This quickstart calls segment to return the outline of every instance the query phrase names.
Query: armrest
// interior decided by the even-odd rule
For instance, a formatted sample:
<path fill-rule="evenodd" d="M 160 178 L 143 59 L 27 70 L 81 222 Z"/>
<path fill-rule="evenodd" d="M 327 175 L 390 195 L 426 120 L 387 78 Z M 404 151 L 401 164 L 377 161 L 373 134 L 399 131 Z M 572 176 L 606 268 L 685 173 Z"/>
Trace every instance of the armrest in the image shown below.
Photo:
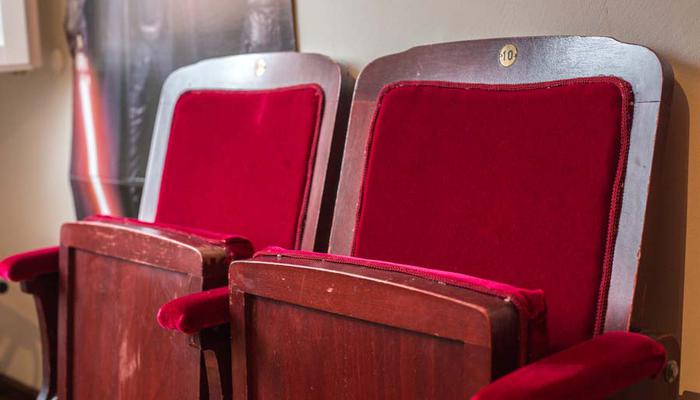
<path fill-rule="evenodd" d="M 51 273 L 58 272 L 59 266 L 59 247 L 55 246 L 16 254 L 6 258 L 0 262 L 0 277 L 10 281 L 18 282 L 31 280 L 41 275 Z"/>
<path fill-rule="evenodd" d="M 192 334 L 204 329 L 230 322 L 228 302 L 229 296 L 229 292 L 228 287 L 221 287 L 177 298 L 163 305 L 159 310 L 157 316 L 157 320 L 162 328 L 176 330 L 188 334 Z"/>
<path fill-rule="evenodd" d="M 665 363 L 666 352 L 663 346 L 647 336 L 624 332 L 611 332 L 592 339 L 517 370 L 495 381 L 478 392 L 471 400 L 513 399 L 562 400 L 603 399 L 635 383 L 655 376 L 661 371 Z"/>

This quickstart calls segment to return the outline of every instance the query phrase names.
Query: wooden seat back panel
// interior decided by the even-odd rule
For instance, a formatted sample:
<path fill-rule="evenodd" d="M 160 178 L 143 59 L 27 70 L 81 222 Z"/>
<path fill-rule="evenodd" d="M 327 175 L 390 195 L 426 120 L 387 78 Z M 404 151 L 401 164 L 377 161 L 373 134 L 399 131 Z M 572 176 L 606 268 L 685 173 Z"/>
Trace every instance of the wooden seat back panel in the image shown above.
<path fill-rule="evenodd" d="M 71 362 L 70 387 L 71 399 L 121 398 L 127 399 L 146 398 L 197 398 L 200 387 L 187 383 L 199 381 L 199 368 L 190 368 L 183 371 L 168 366 L 195 365 L 199 363 L 199 349 L 189 346 L 187 337 L 176 332 L 160 329 L 154 322 L 159 305 L 178 295 L 188 294 L 192 287 L 201 287 L 201 279 L 182 274 L 80 250 L 74 250 L 70 268 L 70 285 L 73 289 L 70 301 L 72 308 L 69 330 L 72 334 L 69 346 Z M 162 371 L 158 374 L 150 374 L 149 371 Z"/>
<path fill-rule="evenodd" d="M 233 263 L 230 269 L 232 332 L 232 360 L 234 399 L 313 399 L 336 398 L 345 399 L 420 398 L 463 399 L 517 364 L 518 315 L 512 303 L 473 291 L 391 271 L 375 270 L 347 264 L 333 264 L 322 261 L 267 256 Z"/>
<path fill-rule="evenodd" d="M 116 223 L 92 222 L 77 222 L 63 225 L 59 281 L 58 398 L 75 400 L 102 398 L 199 398 L 201 393 L 206 391 L 206 383 L 200 369 L 201 347 L 189 337 L 175 331 L 163 330 L 156 322 L 157 312 L 163 304 L 175 298 L 225 284 L 226 277 L 223 273 L 229 260 L 224 247 L 193 236 Z"/>

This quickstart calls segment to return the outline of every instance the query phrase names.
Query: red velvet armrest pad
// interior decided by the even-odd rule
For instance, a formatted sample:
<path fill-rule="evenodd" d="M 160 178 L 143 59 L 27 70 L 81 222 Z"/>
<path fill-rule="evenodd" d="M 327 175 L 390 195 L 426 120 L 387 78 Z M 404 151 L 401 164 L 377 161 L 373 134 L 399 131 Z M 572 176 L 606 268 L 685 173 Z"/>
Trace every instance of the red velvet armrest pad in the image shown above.
<path fill-rule="evenodd" d="M 181 297 L 167 303 L 160 308 L 157 315 L 158 322 L 162 328 L 177 330 L 184 333 L 190 334 L 195 333 L 203 329 L 229 322 L 228 293 L 228 287 L 221 287 Z"/>
<path fill-rule="evenodd" d="M 371 268 L 394 271 L 424 278 L 510 300 L 517 310 L 520 318 L 520 361 L 522 365 L 528 360 L 536 359 L 546 352 L 547 343 L 546 336 L 546 315 L 545 296 L 543 291 L 524 289 L 467 275 L 402 264 L 353 257 L 284 249 L 277 247 L 268 247 L 256 253 L 254 258 L 259 255 L 271 255 L 294 258 L 328 261 L 332 263 L 348 264 Z"/>
<path fill-rule="evenodd" d="M 6 258 L 0 262 L 0 277 L 10 281 L 18 282 L 31 280 L 40 275 L 59 271 L 59 247 L 55 246 L 16 254 Z"/>
<path fill-rule="evenodd" d="M 205 240 L 215 244 L 224 245 L 232 255 L 232 259 L 242 259 L 251 257 L 253 253 L 253 247 L 250 241 L 246 238 L 241 236 L 215 232 L 178 225 L 154 222 L 153 223 L 141 221 L 137 219 L 104 215 L 96 215 L 85 218 L 86 221 L 90 221 L 116 223 L 127 225 L 133 225 L 152 228 L 162 230 L 167 230 L 197 236 Z"/>
<path fill-rule="evenodd" d="M 639 381 L 653 377 L 659 373 L 665 364 L 666 352 L 662 345 L 643 335 L 624 332 L 611 332 L 592 339 L 517 370 L 497 380 L 484 388 L 474 396 L 471 400 L 500 400 L 504 399 L 533 400 L 588 400 L 603 399 Z"/>

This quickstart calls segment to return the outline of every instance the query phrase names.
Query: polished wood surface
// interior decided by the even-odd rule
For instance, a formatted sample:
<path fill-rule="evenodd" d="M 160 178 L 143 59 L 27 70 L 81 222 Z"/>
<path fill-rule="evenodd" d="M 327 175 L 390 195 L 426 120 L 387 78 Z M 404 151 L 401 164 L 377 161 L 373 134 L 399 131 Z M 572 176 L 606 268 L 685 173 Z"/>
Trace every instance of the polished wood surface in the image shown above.
<path fill-rule="evenodd" d="M 231 261 L 225 249 L 190 235 L 134 226 L 95 222 L 78 222 L 63 225 L 61 237 L 58 354 L 58 394 L 61 399 L 128 398 L 198 398 L 209 391 L 200 367 L 202 339 L 159 328 L 155 318 L 160 306 L 173 298 L 226 284 L 226 265 Z M 223 363 L 228 363 L 228 352 L 222 352 Z"/>
<path fill-rule="evenodd" d="M 413 399 L 432 398 L 462 400 L 493 379 L 515 368 L 517 364 L 517 312 L 510 302 L 469 290 L 395 272 L 370 269 L 353 265 L 266 256 L 234 263 L 230 267 L 232 334 L 233 388 L 235 399 Z"/>

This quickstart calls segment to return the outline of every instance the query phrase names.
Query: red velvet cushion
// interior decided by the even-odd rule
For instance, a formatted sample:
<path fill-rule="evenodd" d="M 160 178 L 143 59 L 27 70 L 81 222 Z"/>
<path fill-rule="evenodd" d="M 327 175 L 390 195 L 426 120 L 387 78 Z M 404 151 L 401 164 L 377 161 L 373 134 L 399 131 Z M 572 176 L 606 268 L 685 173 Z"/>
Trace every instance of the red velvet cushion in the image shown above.
<path fill-rule="evenodd" d="M 499 379 L 479 391 L 471 400 L 501 400 L 506 399 L 529 400 L 602 400 L 635 383 L 655 376 L 662 370 L 666 359 L 666 352 L 662 345 L 643 335 L 624 332 L 611 332 L 595 338 L 517 370 Z"/>
<path fill-rule="evenodd" d="M 320 121 L 323 99 L 322 90 L 316 85 L 304 85 L 274 90 L 242 91 L 198 90 L 184 93 L 176 103 L 161 185 L 156 221 L 218 232 L 235 233 L 249 238 L 256 248 L 273 244 L 297 248 L 299 243 Z"/>
<path fill-rule="evenodd" d="M 159 310 L 157 316 L 157 320 L 160 326 L 167 329 L 171 329 L 190 334 L 197 332 L 203 329 L 226 323 L 230 321 L 229 311 L 228 294 L 229 290 L 228 287 L 222 287 L 179 297 L 163 305 Z"/>
<path fill-rule="evenodd" d="M 22 253 L 15 254 L 0 261 L 0 277 L 10 281 L 25 281 L 33 279 L 43 274 L 51 273 L 55 273 L 59 271 L 59 247 L 51 247 L 38 249 Z"/>
<path fill-rule="evenodd" d="M 509 299 L 518 311 L 520 319 L 520 363 L 537 358 L 543 351 L 543 347 L 546 343 L 545 320 L 546 310 L 544 293 L 540 290 L 529 290 L 462 274 L 424 268 L 416 266 L 393 263 L 375 260 L 321 253 L 289 250 L 277 247 L 268 247 L 256 253 L 254 258 L 260 255 L 270 255 L 311 260 L 322 260 L 331 262 L 399 272 L 465 288 L 505 299 Z"/>
<path fill-rule="evenodd" d="M 379 100 L 368 147 L 368 158 L 353 251 L 356 256 L 410 264 L 466 274 L 530 289 L 543 289 L 547 297 L 549 336 L 553 352 L 590 338 L 601 327 L 603 303 L 607 292 L 628 141 L 631 92 L 628 84 L 618 79 L 604 77 L 527 85 L 458 85 L 434 82 L 403 82 L 386 87 Z"/>

